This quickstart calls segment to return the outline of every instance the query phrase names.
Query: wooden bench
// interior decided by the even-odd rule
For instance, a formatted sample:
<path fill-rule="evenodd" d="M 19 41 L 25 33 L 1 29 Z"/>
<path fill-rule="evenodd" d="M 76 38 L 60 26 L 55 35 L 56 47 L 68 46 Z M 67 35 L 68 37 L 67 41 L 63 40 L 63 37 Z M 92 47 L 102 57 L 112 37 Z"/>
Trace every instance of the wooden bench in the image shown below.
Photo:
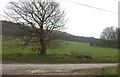
<path fill-rule="evenodd" d="M 87 56 L 92 57 L 91 53 L 88 51 L 71 51 L 71 55 L 78 56 Z"/>

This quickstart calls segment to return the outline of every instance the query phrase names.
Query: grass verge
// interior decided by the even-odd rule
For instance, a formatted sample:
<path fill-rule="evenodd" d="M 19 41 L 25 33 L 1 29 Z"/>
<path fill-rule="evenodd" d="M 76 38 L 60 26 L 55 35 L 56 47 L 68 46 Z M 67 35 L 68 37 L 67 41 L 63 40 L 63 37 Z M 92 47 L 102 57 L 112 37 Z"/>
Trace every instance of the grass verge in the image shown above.
<path fill-rule="evenodd" d="M 118 75 L 118 67 L 108 67 L 106 68 L 102 68 L 98 71 L 93 74 L 95 75 Z"/>

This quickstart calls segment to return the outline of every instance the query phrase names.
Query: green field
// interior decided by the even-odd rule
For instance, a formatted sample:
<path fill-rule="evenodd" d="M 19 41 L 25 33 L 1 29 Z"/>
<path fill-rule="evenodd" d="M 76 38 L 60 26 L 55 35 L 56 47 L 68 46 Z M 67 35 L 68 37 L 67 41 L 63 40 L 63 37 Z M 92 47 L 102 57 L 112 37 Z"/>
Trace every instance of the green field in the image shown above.
<path fill-rule="evenodd" d="M 18 47 L 16 43 L 20 43 L 21 42 L 19 38 L 14 39 L 11 37 L 2 37 L 3 41 L 2 42 L 2 51 L 3 49 L 2 53 L 3 59 L 9 59 L 17 61 L 26 62 L 78 62 L 76 63 L 83 62 L 117 62 L 118 58 L 118 49 L 114 48 L 110 48 L 98 47 L 94 47 L 89 45 L 89 43 L 85 43 L 75 42 L 65 41 L 61 42 L 61 44 L 59 48 L 55 49 L 47 49 L 47 54 L 49 54 L 45 56 L 35 55 L 36 53 L 31 51 L 30 46 L 26 47 L 28 48 L 23 49 L 22 47 Z M 71 56 L 71 51 L 90 51 L 91 54 L 93 59 L 87 59 Z"/>
<path fill-rule="evenodd" d="M 105 68 L 102 68 L 93 74 L 94 75 L 118 75 L 118 67 L 109 67 Z"/>

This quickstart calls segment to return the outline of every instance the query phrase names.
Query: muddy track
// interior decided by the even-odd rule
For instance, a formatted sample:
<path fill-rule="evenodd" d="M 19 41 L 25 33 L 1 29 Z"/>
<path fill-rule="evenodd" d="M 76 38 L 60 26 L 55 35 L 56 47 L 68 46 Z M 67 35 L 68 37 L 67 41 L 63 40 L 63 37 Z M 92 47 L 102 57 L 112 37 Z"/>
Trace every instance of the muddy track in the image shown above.
<path fill-rule="evenodd" d="M 102 68 L 107 67 L 117 66 L 119 64 L 115 63 L 101 63 L 97 64 L 2 64 L 2 74 L 5 75 L 90 75 L 91 73 L 96 71 Z"/>

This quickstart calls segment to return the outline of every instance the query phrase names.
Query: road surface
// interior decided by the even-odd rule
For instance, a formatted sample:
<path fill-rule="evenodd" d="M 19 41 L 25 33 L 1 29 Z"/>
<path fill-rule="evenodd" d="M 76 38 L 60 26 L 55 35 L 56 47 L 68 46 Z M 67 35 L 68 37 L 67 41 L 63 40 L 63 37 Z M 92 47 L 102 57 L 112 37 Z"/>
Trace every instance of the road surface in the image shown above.
<path fill-rule="evenodd" d="M 118 66 L 117 65 L 119 64 L 115 63 L 101 63 L 97 64 L 3 64 L 2 67 L 2 74 L 7 75 L 84 75 L 89 74 L 98 70 L 99 69 L 106 67 Z"/>

